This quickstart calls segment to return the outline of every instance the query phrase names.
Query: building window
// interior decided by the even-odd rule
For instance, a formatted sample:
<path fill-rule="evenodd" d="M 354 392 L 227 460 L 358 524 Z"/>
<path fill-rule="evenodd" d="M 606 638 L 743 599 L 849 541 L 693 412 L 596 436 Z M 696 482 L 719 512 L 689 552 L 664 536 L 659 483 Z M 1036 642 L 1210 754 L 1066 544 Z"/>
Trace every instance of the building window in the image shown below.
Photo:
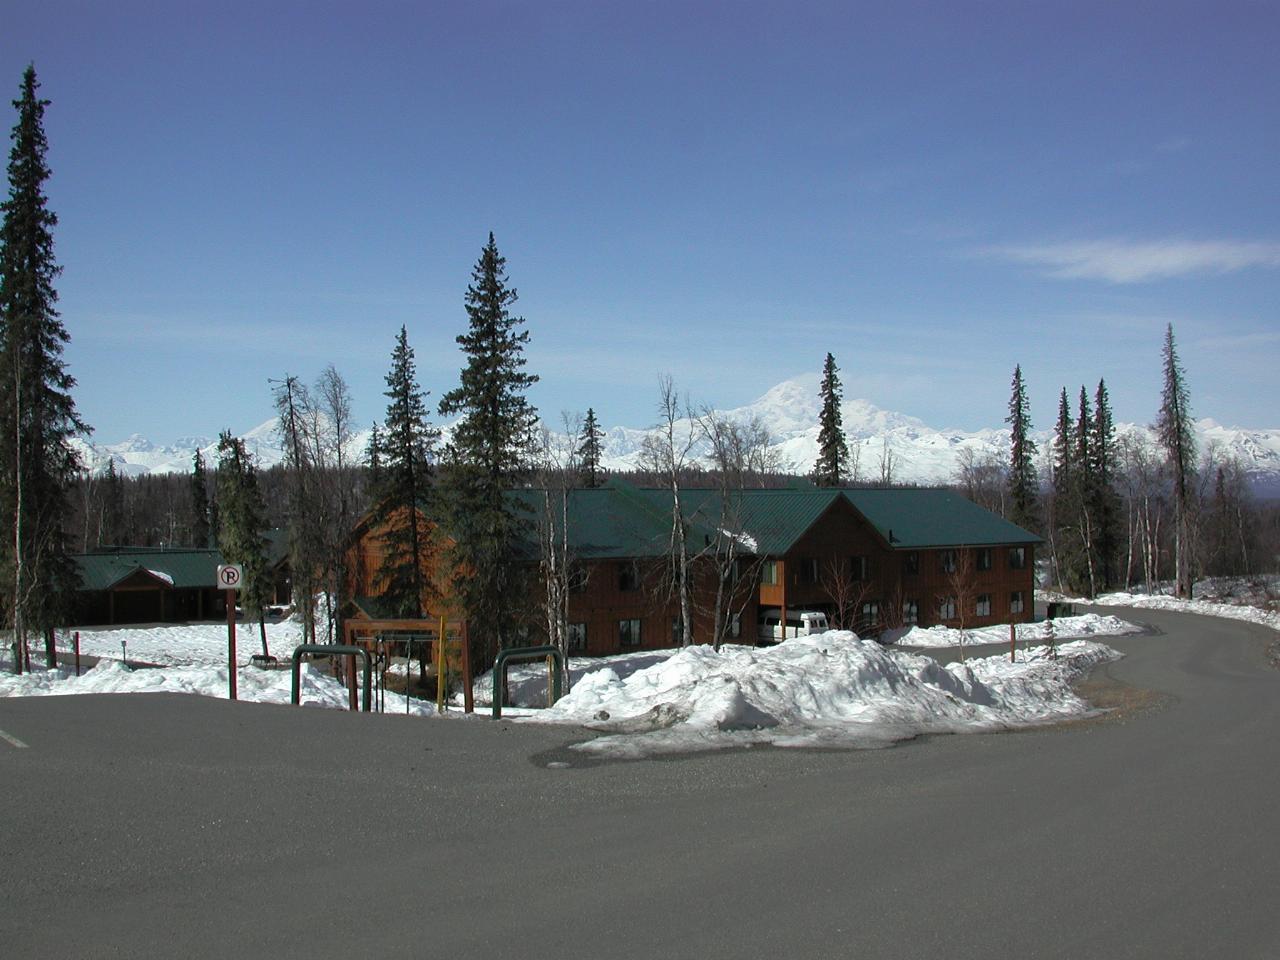
<path fill-rule="evenodd" d="M 1026 552 L 1024 547 L 1013 547 L 1009 549 L 1009 565 L 1010 569 L 1024 569 L 1026 565 Z"/>
<path fill-rule="evenodd" d="M 956 618 L 956 603 L 955 598 L 951 596 L 939 598 L 938 609 L 938 616 L 940 620 L 952 620 Z"/>
<path fill-rule="evenodd" d="M 981 617 L 989 617 L 991 614 L 991 594 L 980 594 L 977 598 L 975 606 L 975 615 Z"/>
<path fill-rule="evenodd" d="M 728 630 L 728 635 L 730 638 L 737 639 L 741 637 L 741 623 L 740 614 L 732 614 L 730 620 Z"/>
<path fill-rule="evenodd" d="M 992 552 L 990 548 L 980 548 L 975 551 L 975 566 L 977 571 L 987 571 L 992 569 Z"/>
<path fill-rule="evenodd" d="M 1024 609 L 1023 596 L 1023 591 L 1015 591 L 1010 594 L 1010 613 L 1022 613 Z"/>
<path fill-rule="evenodd" d="M 954 573 L 957 568 L 957 552 L 953 549 L 949 549 L 940 551 L 940 563 L 942 571 L 946 573 Z"/>
<path fill-rule="evenodd" d="M 588 571 L 586 567 L 579 565 L 574 565 L 569 572 L 569 588 L 572 593 L 581 593 L 586 590 L 588 581 Z"/>
<path fill-rule="evenodd" d="M 579 623 L 568 623 L 567 628 L 567 641 L 569 654 L 585 654 L 587 648 L 586 644 L 587 626 L 585 622 Z"/>
<path fill-rule="evenodd" d="M 626 619 L 618 621 L 620 647 L 632 647 L 639 646 L 641 642 L 641 619 Z"/>
<path fill-rule="evenodd" d="M 672 619 L 671 639 L 674 646 L 684 646 L 684 632 L 681 617 L 677 616 Z"/>
<path fill-rule="evenodd" d="M 856 581 L 865 581 L 870 579 L 870 568 L 869 557 L 860 555 L 850 557 L 851 571 L 852 579 Z"/>
<path fill-rule="evenodd" d="M 619 590 L 624 592 L 637 591 L 640 587 L 640 580 L 638 566 L 633 562 L 624 562 L 619 566 L 618 586 Z"/>
<path fill-rule="evenodd" d="M 765 560 L 761 565 L 761 579 L 760 581 L 762 585 L 777 585 L 779 581 L 779 576 L 778 561 L 774 560 Z"/>
<path fill-rule="evenodd" d="M 916 551 L 911 551 L 904 554 L 902 565 L 903 575 L 917 575 L 919 572 L 919 553 Z"/>
<path fill-rule="evenodd" d="M 909 625 L 917 624 L 919 620 L 919 608 L 918 601 L 913 599 L 907 599 L 903 601 L 902 610 L 903 623 Z"/>
<path fill-rule="evenodd" d="M 868 601 L 861 604 L 860 616 L 858 628 L 860 632 L 869 633 L 876 632 L 879 620 L 879 615 L 878 602 L 874 601 Z"/>
<path fill-rule="evenodd" d="M 816 584 L 819 580 L 819 562 L 817 558 L 806 557 L 808 558 L 801 558 L 798 563 L 797 582 L 805 584 Z"/>

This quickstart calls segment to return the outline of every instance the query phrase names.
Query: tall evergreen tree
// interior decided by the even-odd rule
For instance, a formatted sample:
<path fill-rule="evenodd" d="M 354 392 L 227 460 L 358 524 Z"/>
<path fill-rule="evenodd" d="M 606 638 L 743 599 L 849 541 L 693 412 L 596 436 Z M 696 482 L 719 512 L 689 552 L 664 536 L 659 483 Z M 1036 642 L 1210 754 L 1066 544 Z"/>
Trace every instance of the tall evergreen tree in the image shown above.
<path fill-rule="evenodd" d="M 265 608 L 271 597 L 271 581 L 265 533 L 266 527 L 266 509 L 258 482 L 256 468 L 245 449 L 243 440 L 224 430 L 218 439 L 219 460 L 216 479 L 220 506 L 219 527 L 217 532 L 218 546 L 226 563 L 241 564 L 243 571 L 243 585 L 238 597 L 248 615 L 258 618 L 263 656 L 269 656 L 265 626 Z"/>
<path fill-rule="evenodd" d="M 1074 507 L 1076 514 L 1078 549 L 1077 583 L 1091 598 L 1097 594 L 1097 550 L 1095 538 L 1095 518 L 1092 512 L 1097 499 L 1095 465 L 1091 447 L 1091 440 L 1094 423 L 1086 389 L 1082 384 L 1079 395 L 1078 415 L 1075 430 L 1075 476 Z"/>
<path fill-rule="evenodd" d="M 382 479 L 382 469 L 381 438 L 379 424 L 375 421 L 372 425 L 366 452 L 365 463 L 369 473 L 368 478 L 370 489 L 377 490 Z"/>
<path fill-rule="evenodd" d="M 820 428 L 818 440 L 819 452 L 813 474 L 814 482 L 821 486 L 838 486 L 848 478 L 850 457 L 848 445 L 842 426 L 841 399 L 841 384 L 833 355 L 828 353 L 825 359 L 820 390 L 821 408 L 819 420 Z"/>
<path fill-rule="evenodd" d="M 108 458 L 106 471 L 103 477 L 102 514 L 99 529 L 98 545 L 119 545 L 125 542 L 124 530 L 124 506 L 123 485 L 119 473 L 115 470 L 113 458 Z"/>
<path fill-rule="evenodd" d="M 1067 392 L 1064 387 L 1060 394 L 1059 410 L 1054 434 L 1052 452 L 1052 497 L 1048 532 L 1058 588 L 1065 591 L 1073 567 L 1074 543 L 1076 529 L 1074 508 L 1076 485 L 1074 429 Z"/>
<path fill-rule="evenodd" d="M 1090 447 L 1092 483 L 1090 512 L 1095 526 L 1094 540 L 1101 584 L 1105 590 L 1114 587 L 1116 582 L 1116 558 L 1120 537 L 1120 510 L 1118 494 L 1115 489 L 1116 463 L 1115 433 L 1108 392 L 1104 380 L 1100 380 L 1095 395 Z"/>
<path fill-rule="evenodd" d="M 1029 405 L 1020 366 L 1016 364 L 1012 384 L 1009 413 L 1005 420 L 1010 426 L 1010 462 L 1009 479 L 1010 519 L 1015 523 L 1029 530 L 1037 529 L 1039 523 L 1037 514 L 1038 492 L 1038 483 L 1034 459 L 1038 447 L 1030 435 L 1032 425 L 1029 414 Z"/>
<path fill-rule="evenodd" d="M 1174 486 L 1175 527 L 1175 594 L 1188 599 L 1191 595 L 1191 564 L 1190 522 L 1192 478 L 1195 470 L 1196 445 L 1185 374 L 1177 354 L 1172 325 L 1168 324 L 1163 349 L 1164 378 L 1161 405 L 1156 426 L 1157 435 L 1164 450 Z"/>
<path fill-rule="evenodd" d="M 193 546 L 204 548 L 210 546 L 210 510 L 206 475 L 207 467 L 201 452 L 198 448 L 194 453 L 192 473 L 190 481 L 191 501 L 191 538 Z"/>
<path fill-rule="evenodd" d="M 9 194 L 2 206 L 0 237 L 0 508 L 10 528 L 1 549 L 9 586 L 5 614 L 14 631 L 14 648 L 24 648 L 28 629 L 45 632 L 47 647 L 52 629 L 66 618 L 78 582 L 76 568 L 69 556 L 63 522 L 79 466 L 70 438 L 89 431 L 77 413 L 71 392 L 75 384 L 61 356 L 69 337 L 57 311 L 54 281 L 60 271 L 55 261 L 52 231 L 58 220 L 47 204 L 43 186 L 50 175 L 42 116 L 49 101 L 39 98 L 34 66 L 27 66 L 22 79 L 8 167 Z"/>
<path fill-rule="evenodd" d="M 388 402 L 383 428 L 371 443 L 371 462 L 380 478 L 373 492 L 375 524 L 381 529 L 385 552 L 378 574 L 382 594 L 390 603 L 396 617 L 415 618 L 424 616 L 433 592 L 425 567 L 433 551 L 422 511 L 427 509 L 433 472 L 434 446 L 439 434 L 428 421 L 424 393 L 418 385 L 414 352 L 408 343 L 406 327 L 402 326 L 393 349 L 391 367 L 385 379 Z"/>
<path fill-rule="evenodd" d="M 525 371 L 524 348 L 530 338 L 523 319 L 510 313 L 518 292 L 507 284 L 505 265 L 491 233 L 474 270 L 464 301 L 470 328 L 456 339 L 467 358 L 458 387 L 443 396 L 439 408 L 441 416 L 460 414 L 446 454 L 444 480 L 455 594 L 461 598 L 468 619 L 488 654 L 508 645 L 520 623 L 527 618 L 524 565 L 518 551 L 532 522 L 507 495 L 508 488 L 527 474 L 533 458 L 537 413 L 524 394 L 539 378 Z"/>
<path fill-rule="evenodd" d="M 602 453 L 601 444 L 604 435 L 600 428 L 593 407 L 588 409 L 579 438 L 579 444 L 576 451 L 583 486 L 590 488 L 598 487 L 603 481 L 603 477 L 600 462 Z"/>

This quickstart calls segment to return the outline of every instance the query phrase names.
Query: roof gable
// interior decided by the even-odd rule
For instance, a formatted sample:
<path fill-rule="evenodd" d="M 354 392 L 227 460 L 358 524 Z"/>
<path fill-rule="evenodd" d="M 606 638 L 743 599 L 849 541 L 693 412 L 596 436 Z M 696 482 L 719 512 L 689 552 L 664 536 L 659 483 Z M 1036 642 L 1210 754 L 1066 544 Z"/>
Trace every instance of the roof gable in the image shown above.
<path fill-rule="evenodd" d="M 223 562 L 220 551 L 209 549 L 148 550 L 131 548 L 107 553 L 83 554 L 72 557 L 80 574 L 82 589 L 92 591 L 112 589 L 140 573 L 153 579 L 157 584 L 177 588 L 216 588 L 216 567 Z"/>

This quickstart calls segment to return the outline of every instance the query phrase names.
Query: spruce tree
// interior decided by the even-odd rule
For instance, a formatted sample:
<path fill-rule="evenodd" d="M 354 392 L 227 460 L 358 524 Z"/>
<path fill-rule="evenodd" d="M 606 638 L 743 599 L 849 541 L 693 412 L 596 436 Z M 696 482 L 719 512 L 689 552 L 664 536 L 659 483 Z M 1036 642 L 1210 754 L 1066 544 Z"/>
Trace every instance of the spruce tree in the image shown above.
<path fill-rule="evenodd" d="M 539 378 L 525 371 L 524 348 L 530 338 L 523 319 L 509 312 L 518 295 L 507 283 L 504 261 L 491 233 L 474 270 L 464 301 L 470 328 L 456 339 L 467 358 L 458 387 L 443 396 L 439 408 L 441 416 L 460 414 L 447 450 L 443 475 L 455 595 L 460 597 L 473 632 L 490 655 L 508 644 L 521 622 L 527 619 L 526 562 L 519 556 L 532 520 L 506 495 L 509 488 L 526 476 L 532 463 L 537 413 L 524 394 Z"/>
<path fill-rule="evenodd" d="M 247 614 L 259 620 L 263 657 L 269 656 L 265 627 L 265 607 L 271 597 L 271 581 L 265 534 L 266 526 L 266 512 L 255 466 L 246 451 L 243 440 L 224 430 L 218 440 L 219 461 L 216 478 L 220 511 L 217 535 L 219 549 L 226 563 L 239 564 L 243 567 L 243 585 L 238 595 Z"/>
<path fill-rule="evenodd" d="M 209 503 L 206 472 L 207 468 L 201 452 L 198 448 L 194 453 L 192 473 L 190 480 L 191 502 L 191 538 L 193 546 L 203 548 L 210 546 L 210 528 Z"/>
<path fill-rule="evenodd" d="M 417 618 L 424 616 L 433 590 L 425 568 L 432 551 L 423 512 L 429 509 L 434 453 L 438 433 L 428 421 L 424 394 L 417 381 L 415 355 L 408 342 L 406 328 L 402 325 L 393 350 L 390 370 L 385 378 L 388 402 L 383 428 L 376 432 L 370 446 L 371 463 L 378 478 L 373 494 L 373 522 L 380 531 L 384 554 L 378 573 L 381 595 L 389 602 L 394 617 Z M 425 676 L 425 663 L 420 669 Z"/>
<path fill-rule="evenodd" d="M 842 425 L 841 402 L 841 384 L 833 355 L 828 353 L 825 359 L 822 380 L 820 387 L 821 408 L 819 421 L 820 427 L 818 440 L 819 452 L 813 473 L 814 482 L 820 486 L 839 486 L 848 476 L 850 454 Z"/>
<path fill-rule="evenodd" d="M 1164 378 L 1161 405 L 1156 426 L 1157 435 L 1166 455 L 1174 486 L 1175 526 L 1175 592 L 1178 597 L 1190 598 L 1192 578 L 1190 560 L 1190 523 L 1192 479 L 1195 469 L 1196 445 L 1185 373 L 1178 358 L 1172 327 L 1168 324 L 1163 349 Z"/>
<path fill-rule="evenodd" d="M 368 480 L 370 489 L 376 490 L 381 482 L 382 478 L 381 449 L 381 441 L 379 424 L 375 421 L 371 427 L 370 435 L 366 451 L 365 463 L 368 470 Z"/>
<path fill-rule="evenodd" d="M 592 407 L 588 409 L 579 438 L 579 444 L 576 452 L 580 467 L 581 483 L 588 488 L 596 488 L 604 481 L 600 465 L 602 433 Z"/>
<path fill-rule="evenodd" d="M 1078 415 L 1075 430 L 1075 473 L 1074 506 L 1076 514 L 1078 545 L 1077 583 L 1091 599 L 1097 593 L 1097 569 L 1096 522 L 1093 511 L 1097 499 L 1095 466 L 1091 445 L 1091 439 L 1094 423 L 1086 390 L 1082 384 L 1079 395 Z"/>
<path fill-rule="evenodd" d="M 1095 526 L 1094 540 L 1101 584 L 1105 590 L 1115 586 L 1115 566 L 1120 534 L 1119 526 L 1120 520 L 1119 498 L 1115 488 L 1115 430 L 1105 381 L 1100 379 L 1095 395 L 1090 447 L 1092 483 L 1092 500 L 1090 512 Z"/>
<path fill-rule="evenodd" d="M 1058 588 L 1065 591 L 1073 565 L 1075 524 L 1074 508 L 1076 484 L 1074 453 L 1075 449 L 1073 425 L 1067 391 L 1063 388 L 1060 395 L 1059 411 L 1053 439 L 1052 486 L 1052 514 L 1049 530 Z"/>
<path fill-rule="evenodd" d="M 1010 425 L 1010 467 L 1009 476 L 1010 520 L 1030 531 L 1038 528 L 1037 506 L 1038 483 L 1034 460 L 1037 449 L 1035 441 L 1030 438 L 1031 423 L 1029 415 L 1029 406 L 1020 365 L 1015 365 L 1008 416 L 1004 421 Z"/>
<path fill-rule="evenodd" d="M 124 541 L 123 531 L 124 509 L 123 486 L 121 478 L 114 466 L 114 458 L 108 458 L 106 471 L 103 477 L 102 514 L 99 530 L 98 545 L 121 545 Z"/>
<path fill-rule="evenodd" d="M 89 432 L 76 410 L 71 391 L 75 384 L 61 356 L 70 339 L 55 307 L 58 297 L 53 283 L 60 271 L 55 261 L 52 231 L 58 220 L 47 204 L 43 186 L 50 175 L 42 116 L 49 101 L 40 99 L 34 66 L 27 66 L 22 79 L 8 167 L 9 194 L 2 206 L 0 236 L 0 508 L 10 528 L 0 552 L 5 565 L 9 589 L 5 613 L 13 631 L 15 651 L 25 647 L 27 630 L 43 631 L 48 642 L 52 629 L 65 620 L 73 601 L 78 578 L 63 527 L 69 495 L 80 467 L 70 438 Z"/>

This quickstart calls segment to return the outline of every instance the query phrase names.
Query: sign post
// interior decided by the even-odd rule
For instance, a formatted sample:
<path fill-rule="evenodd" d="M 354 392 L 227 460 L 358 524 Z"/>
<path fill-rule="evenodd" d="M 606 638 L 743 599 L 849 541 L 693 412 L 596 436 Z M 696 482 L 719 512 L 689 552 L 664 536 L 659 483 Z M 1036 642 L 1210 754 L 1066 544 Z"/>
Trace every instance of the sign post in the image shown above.
<path fill-rule="evenodd" d="M 237 700 L 236 627 L 236 594 L 241 588 L 243 580 L 243 570 L 241 564 L 218 565 L 216 578 L 219 586 L 225 590 L 228 631 L 229 683 L 229 699 Z"/>

